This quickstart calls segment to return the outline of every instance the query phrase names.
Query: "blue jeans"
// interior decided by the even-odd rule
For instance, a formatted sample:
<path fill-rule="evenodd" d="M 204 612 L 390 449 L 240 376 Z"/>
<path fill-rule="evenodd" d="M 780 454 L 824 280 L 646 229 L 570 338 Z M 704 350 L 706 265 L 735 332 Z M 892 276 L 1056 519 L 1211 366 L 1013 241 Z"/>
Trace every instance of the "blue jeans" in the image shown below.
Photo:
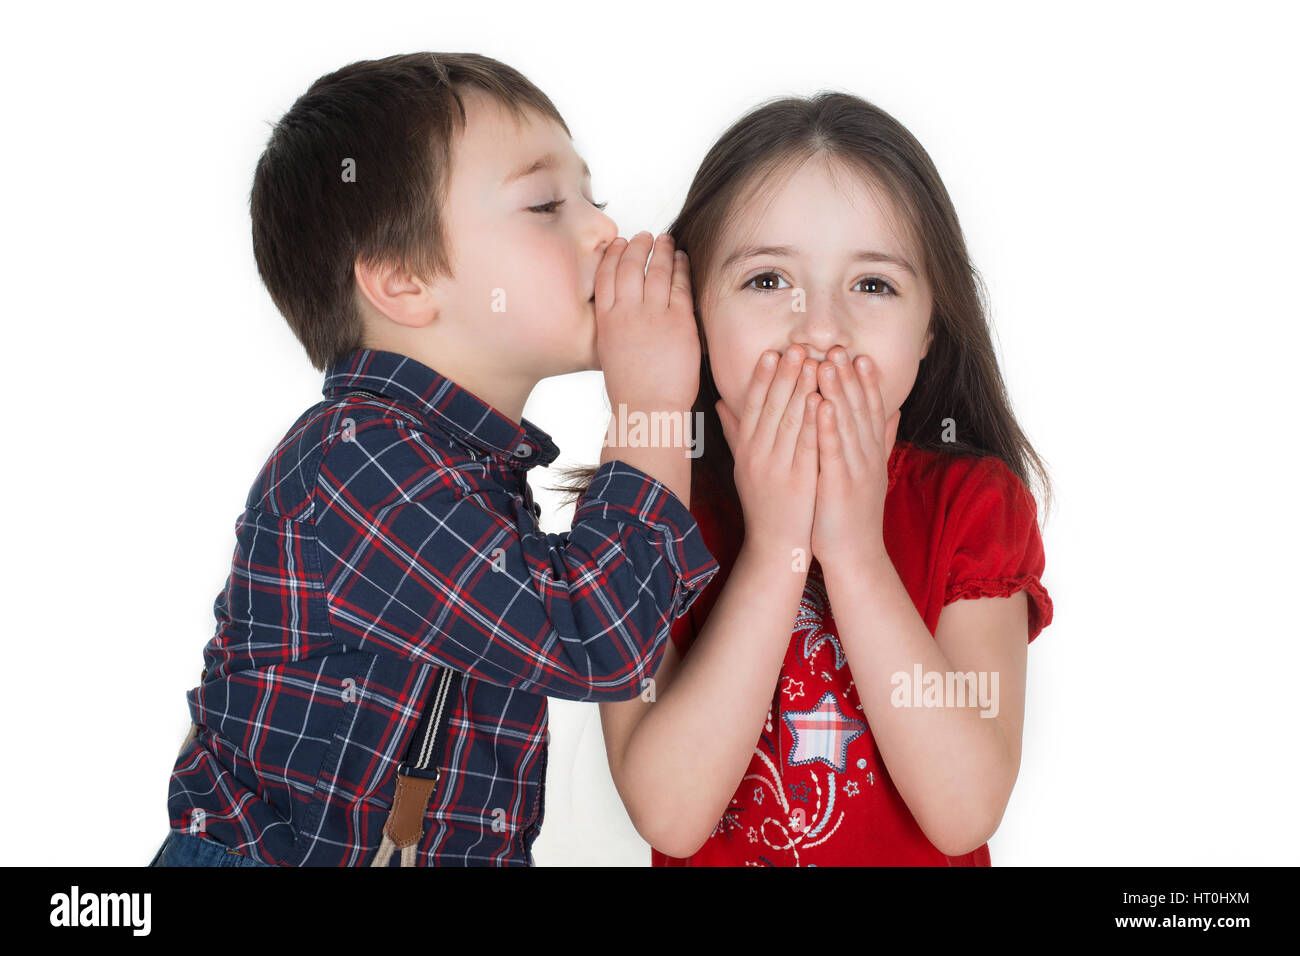
<path fill-rule="evenodd" d="M 183 866 L 187 867 L 206 866 L 269 866 L 223 845 L 208 837 L 174 831 L 170 832 L 148 866 Z"/>

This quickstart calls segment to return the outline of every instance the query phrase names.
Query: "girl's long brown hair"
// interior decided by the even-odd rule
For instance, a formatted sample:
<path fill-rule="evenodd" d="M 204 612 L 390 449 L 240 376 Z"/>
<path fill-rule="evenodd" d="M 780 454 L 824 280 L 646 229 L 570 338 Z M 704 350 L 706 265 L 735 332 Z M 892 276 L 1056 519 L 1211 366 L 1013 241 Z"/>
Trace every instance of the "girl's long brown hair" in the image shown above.
<path fill-rule="evenodd" d="M 1052 485 L 1045 466 L 1015 419 L 991 342 L 985 285 L 970 260 L 954 206 L 928 154 L 910 132 L 885 111 L 854 95 L 824 91 L 812 97 L 786 97 L 762 103 L 741 117 L 718 139 L 701 164 L 678 216 L 666 230 L 689 256 L 701 350 L 700 389 L 690 421 L 703 421 L 703 453 L 692 460 L 692 500 L 704 501 L 734 522 L 742 514 L 734 482 L 734 461 L 714 405 L 721 398 L 713 380 L 699 304 L 705 300 L 718 242 L 747 194 L 761 196 L 763 185 L 806 160 L 819 155 L 859 171 L 889 195 L 904 221 L 898 224 L 920 252 L 933 297 L 931 328 L 934 338 L 920 365 L 913 388 L 901 407 L 896 441 L 945 455 L 997 456 L 1032 491 L 1030 472 L 1036 476 L 1049 511 Z M 548 489 L 561 493 L 565 504 L 576 502 L 589 486 L 597 466 L 560 467 L 561 483 Z M 953 419 L 957 441 L 944 441 L 945 419 Z"/>

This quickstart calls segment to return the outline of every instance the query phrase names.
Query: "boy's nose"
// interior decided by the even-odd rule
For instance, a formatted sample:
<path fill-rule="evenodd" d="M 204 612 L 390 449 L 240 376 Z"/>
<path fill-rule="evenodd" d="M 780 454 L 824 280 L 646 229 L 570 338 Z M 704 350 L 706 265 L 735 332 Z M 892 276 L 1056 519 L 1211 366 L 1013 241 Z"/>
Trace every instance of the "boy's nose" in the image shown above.
<path fill-rule="evenodd" d="M 602 255 L 613 240 L 618 237 L 619 231 L 617 225 L 613 219 L 601 210 L 596 218 L 597 252 Z"/>

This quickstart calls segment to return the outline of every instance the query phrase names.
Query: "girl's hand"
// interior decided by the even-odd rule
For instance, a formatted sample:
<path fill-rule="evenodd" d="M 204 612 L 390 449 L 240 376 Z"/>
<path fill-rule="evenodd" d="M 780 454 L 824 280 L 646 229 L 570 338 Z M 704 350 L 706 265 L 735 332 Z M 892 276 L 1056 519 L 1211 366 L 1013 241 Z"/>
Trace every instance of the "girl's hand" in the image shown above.
<path fill-rule="evenodd" d="M 823 567 L 860 567 L 864 561 L 889 560 L 883 541 L 883 510 L 888 487 L 888 461 L 894 445 L 900 413 L 896 412 L 886 421 L 884 417 L 884 406 L 873 363 L 863 354 L 850 366 L 847 351 L 836 345 L 819 366 L 818 375 L 823 402 L 817 416 L 819 471 L 811 544 L 813 553 Z"/>
<path fill-rule="evenodd" d="M 619 236 L 607 248 L 595 276 L 596 347 L 610 400 L 616 414 L 620 402 L 637 411 L 690 409 L 698 393 L 701 349 L 694 317 L 688 261 L 685 252 L 674 252 L 672 237 L 664 235 L 655 240 L 646 231 L 628 241 Z M 645 264 L 653 246 L 654 254 L 647 269 Z"/>
<path fill-rule="evenodd" d="M 758 360 L 747 391 L 742 415 L 738 421 L 720 399 L 715 405 L 735 461 L 735 480 L 745 523 L 745 545 L 791 556 L 796 549 L 801 549 L 804 570 L 811 561 L 811 533 L 817 481 L 816 411 L 821 398 L 816 392 L 816 362 L 807 358 L 803 347 L 794 344 L 781 357 L 771 350 L 764 351 Z"/>

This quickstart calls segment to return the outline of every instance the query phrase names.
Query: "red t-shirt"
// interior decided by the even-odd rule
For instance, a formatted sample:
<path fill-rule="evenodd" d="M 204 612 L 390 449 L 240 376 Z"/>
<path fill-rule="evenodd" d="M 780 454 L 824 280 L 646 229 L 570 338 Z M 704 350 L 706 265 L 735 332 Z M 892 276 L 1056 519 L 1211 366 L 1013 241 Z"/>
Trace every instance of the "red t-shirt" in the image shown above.
<path fill-rule="evenodd" d="M 989 866 L 988 844 L 959 857 L 947 857 L 927 839 L 891 781 L 853 685 L 817 563 L 813 561 L 764 730 L 741 783 L 708 841 L 688 859 L 669 857 L 652 848 L 653 866 L 792 865 L 910 865 Z M 1034 497 L 999 458 L 939 454 L 896 441 L 889 463 L 889 488 L 883 518 L 883 542 L 902 581 L 932 636 L 943 607 L 959 599 L 1009 595 L 1024 589 L 1028 599 L 1028 642 L 1052 620 L 1052 603 L 1040 580 L 1045 562 Z M 721 570 L 688 611 L 675 622 L 671 636 L 677 651 L 684 657 L 725 584 L 741 544 L 736 516 L 720 514 L 705 495 L 693 496 L 691 510 Z"/>

